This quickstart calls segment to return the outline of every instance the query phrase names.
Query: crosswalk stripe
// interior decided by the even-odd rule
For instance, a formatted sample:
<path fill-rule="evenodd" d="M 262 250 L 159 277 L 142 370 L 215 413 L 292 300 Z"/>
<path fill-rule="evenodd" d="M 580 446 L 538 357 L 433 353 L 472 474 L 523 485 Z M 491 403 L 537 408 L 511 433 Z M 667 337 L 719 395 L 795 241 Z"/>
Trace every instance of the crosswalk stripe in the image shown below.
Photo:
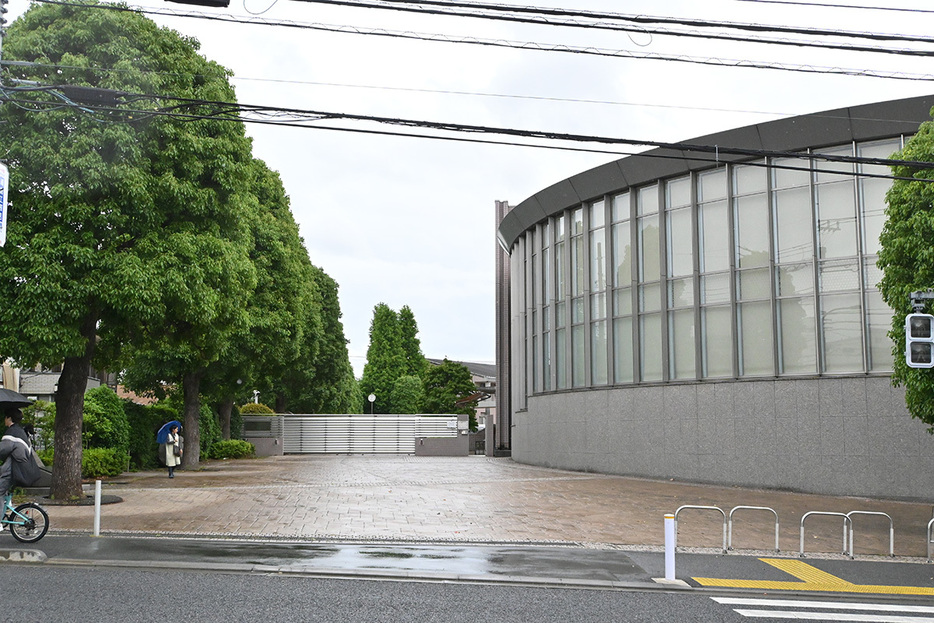
<path fill-rule="evenodd" d="M 805 620 L 838 621 L 870 623 L 934 623 L 934 617 L 920 617 L 901 615 L 862 614 L 807 611 L 792 611 L 745 609 L 733 609 L 739 614 L 746 617 L 759 618 L 771 618 Z"/>
<path fill-rule="evenodd" d="M 892 604 L 820 601 L 808 601 L 744 598 L 732 598 L 712 597 L 711 599 L 719 604 L 739 606 L 776 607 L 818 608 L 841 610 L 854 610 L 875 611 L 934 614 L 934 607 Z M 914 617 L 915 621 L 920 620 Z"/>

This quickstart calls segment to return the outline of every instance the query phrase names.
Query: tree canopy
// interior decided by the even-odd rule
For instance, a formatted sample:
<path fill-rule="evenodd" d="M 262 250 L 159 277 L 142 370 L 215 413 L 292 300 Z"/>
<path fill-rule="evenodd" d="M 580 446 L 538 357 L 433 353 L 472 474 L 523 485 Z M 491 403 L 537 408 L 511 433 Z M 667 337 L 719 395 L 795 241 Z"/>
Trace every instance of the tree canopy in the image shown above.
<path fill-rule="evenodd" d="M 188 466 L 198 462 L 201 382 L 210 379 L 210 395 L 219 401 L 255 383 L 285 396 L 282 379 L 294 368 L 324 366 L 318 358 L 322 299 L 317 288 L 322 273 L 310 264 L 279 177 L 252 156 L 252 145 L 241 122 L 211 118 L 166 116 L 162 97 L 235 102 L 228 71 L 198 54 L 198 41 L 159 26 L 139 13 L 97 9 L 94 0 L 76 6 L 36 4 L 10 26 L 4 45 L 5 60 L 27 61 L 4 69 L 7 85 L 18 79 L 48 88 L 24 90 L 5 87 L 16 103 L 0 106 L 0 134 L 11 175 L 7 245 L 0 250 L 0 292 L 6 303 L 0 310 L 0 355 L 23 365 L 63 366 L 56 401 L 53 498 L 81 496 L 81 439 L 84 393 L 90 368 L 126 371 L 128 386 L 159 391 L 174 387 L 183 393 Z M 73 87 L 87 87 L 121 95 L 114 106 L 75 101 L 87 94 Z M 170 111 L 184 113 L 191 104 L 174 102 Z"/>
<path fill-rule="evenodd" d="M 365 397 L 374 393 L 376 399 L 372 406 L 374 413 L 391 413 L 391 395 L 396 379 L 405 375 L 405 359 L 401 344 L 398 315 L 385 302 L 375 305 L 369 335 L 369 343 L 366 362 L 360 384 L 361 390 Z"/>
<path fill-rule="evenodd" d="M 225 316 L 234 325 L 238 315 L 206 287 L 215 279 L 239 286 L 251 282 L 251 269 L 235 259 L 233 236 L 223 235 L 238 228 L 244 207 L 243 168 L 251 149 L 241 126 L 212 120 L 186 121 L 164 117 L 91 110 L 75 104 L 64 91 L 52 90 L 15 94 L 20 103 L 0 108 L 0 133 L 11 173 L 8 242 L 0 255 L 0 290 L 7 304 L 0 313 L 5 329 L 0 340 L 0 353 L 24 364 L 63 365 L 57 398 L 56 455 L 52 492 L 55 497 L 80 496 L 81 417 L 88 367 L 117 369 L 121 344 L 140 335 L 142 327 L 165 320 L 166 311 L 192 304 L 182 318 L 202 325 L 211 315 Z M 3 70 L 18 79 L 49 85 L 65 85 L 213 100 L 233 98 L 226 70 L 197 54 L 197 42 L 161 28 L 138 13 L 94 10 L 88 5 L 34 5 L 10 26 L 4 45 L 5 59 L 32 62 Z M 197 346 L 176 341 L 181 351 L 173 354 L 175 361 L 198 358 Z M 155 110 L 157 102 L 139 99 L 133 108 Z M 210 349 L 208 336 L 200 343 Z"/>
<path fill-rule="evenodd" d="M 476 430 L 477 426 L 475 417 L 478 400 L 476 396 L 477 391 L 470 372 L 463 364 L 450 361 L 445 358 L 440 365 L 430 366 L 423 378 L 423 385 L 424 397 L 422 404 L 424 413 L 440 414 L 465 414 L 470 415 L 470 424 L 471 430 Z"/>
<path fill-rule="evenodd" d="M 887 194 L 886 223 L 880 236 L 881 246 L 878 263 L 884 274 L 879 286 L 883 299 L 894 312 L 889 336 L 893 339 L 894 371 L 892 379 L 894 385 L 904 385 L 906 392 L 906 404 L 911 415 L 929 425 L 929 431 L 934 432 L 934 375 L 931 370 L 909 368 L 905 360 L 905 316 L 912 312 L 910 292 L 934 288 L 934 183 L 927 180 L 934 179 L 934 169 L 899 165 L 892 168 L 894 175 L 908 179 L 896 179 Z M 894 158 L 901 160 L 928 162 L 934 161 L 934 122 L 925 122 Z"/>

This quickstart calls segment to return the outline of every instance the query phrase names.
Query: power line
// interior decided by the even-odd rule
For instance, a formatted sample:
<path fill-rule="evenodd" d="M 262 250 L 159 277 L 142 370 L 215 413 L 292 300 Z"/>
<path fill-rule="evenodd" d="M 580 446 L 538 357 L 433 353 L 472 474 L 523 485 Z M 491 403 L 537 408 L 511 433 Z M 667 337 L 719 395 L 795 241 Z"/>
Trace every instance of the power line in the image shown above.
<path fill-rule="evenodd" d="M 799 116 L 800 112 L 756 110 L 681 105 L 577 98 L 568 98 L 553 96 L 500 93 L 390 86 L 296 80 L 233 75 L 229 79 L 237 81 L 251 81 L 294 85 L 317 86 L 384 91 L 392 91 L 464 96 L 527 100 L 566 103 L 670 109 L 722 113 L 736 113 L 777 117 L 786 117 Z M 125 69 L 67 65 L 59 63 L 41 63 L 18 61 L 0 60 L 0 67 L 37 67 L 56 70 L 65 69 L 78 69 L 97 72 L 101 74 L 138 73 L 167 76 L 194 76 L 198 74 L 149 70 Z M 809 113 L 809 116 L 827 119 L 846 119 L 856 121 L 879 121 L 879 118 L 844 115 L 832 115 L 824 113 Z M 913 120 L 889 118 L 885 121 L 900 121 L 907 122 Z"/>
<path fill-rule="evenodd" d="M 466 12 L 457 10 L 462 4 L 434 2 L 426 3 L 442 7 L 437 9 L 423 8 L 424 1 L 414 5 L 394 3 L 407 0 L 294 0 L 305 3 L 338 5 L 351 7 L 401 11 L 422 14 L 463 17 L 532 24 L 615 31 L 735 42 L 826 49 L 842 51 L 879 53 L 887 54 L 915 56 L 929 56 L 934 55 L 931 51 L 813 41 L 788 39 L 771 39 L 750 36 L 742 37 L 734 35 L 694 31 L 675 30 L 659 28 L 648 28 L 644 26 L 628 26 L 603 22 L 552 21 L 539 17 L 524 17 L 503 13 Z M 920 36 L 909 39 L 914 42 L 933 43 L 934 38 Z M 860 34 L 851 32 L 843 36 L 863 36 Z M 834 32 L 834 36 L 848 31 L 826 31 Z M 824 36 L 824 32 L 815 32 Z M 507 12 L 513 9 L 504 8 Z"/>
<path fill-rule="evenodd" d="M 865 10 L 903 12 L 929 14 L 934 13 L 934 10 L 926 9 L 916 9 L 900 7 L 869 6 L 832 3 L 809 2 L 804 2 L 788 0 L 735 0 L 741 2 L 748 2 L 766 4 L 793 5 L 800 6 L 830 8 L 839 8 Z"/>
<path fill-rule="evenodd" d="M 781 63 L 762 62 L 739 59 L 726 59 L 714 57 L 696 57 L 685 55 L 668 55 L 649 52 L 638 52 L 542 43 L 458 37 L 444 35 L 372 29 L 349 26 L 284 22 L 273 22 L 266 20 L 244 20 L 229 16 L 175 11 L 163 9 L 131 8 L 124 5 L 87 5 L 59 0 L 34 0 L 41 3 L 134 12 L 145 14 L 193 18 L 256 25 L 279 26 L 336 33 L 368 35 L 402 39 L 487 46 L 491 47 L 566 53 L 593 56 L 675 62 L 720 67 L 762 69 L 814 74 L 854 76 L 913 81 L 934 81 L 934 75 L 890 71 Z"/>
<path fill-rule="evenodd" d="M 674 157 L 681 159 L 695 159 L 688 153 L 697 153 L 715 157 L 714 162 L 720 162 L 720 155 L 748 158 L 783 158 L 851 164 L 911 167 L 925 169 L 934 169 L 934 162 L 911 161 L 816 153 L 790 152 L 677 142 L 669 142 L 507 128 L 325 111 L 320 111 L 233 103 L 131 93 L 121 93 L 121 97 L 133 100 L 151 99 L 173 104 L 164 108 L 131 110 L 93 103 L 80 105 L 81 110 L 89 109 L 132 116 L 137 120 L 141 117 L 167 116 L 189 120 L 216 120 L 367 133 L 400 135 L 404 134 L 305 124 L 339 120 L 418 128 L 457 133 L 486 134 L 566 142 L 591 143 L 611 145 L 645 146 L 686 153 Z M 62 101 L 24 100 L 9 96 L 21 93 L 60 89 L 62 87 L 49 86 L 24 90 L 8 89 L 4 91 L 4 99 L 22 106 L 29 104 L 43 108 L 50 105 L 61 108 Z M 452 138 L 436 135 L 419 135 L 420 138 Z M 854 172 L 828 170 L 827 173 L 854 174 Z M 860 173 L 864 177 L 874 177 L 874 174 Z M 53 93 L 60 99 L 64 99 L 61 94 Z M 75 108 L 79 105 L 69 101 Z"/>
<path fill-rule="evenodd" d="M 777 117 L 786 117 L 799 116 L 801 112 L 754 110 L 680 105 L 577 98 L 567 98 L 554 96 L 499 93 L 406 87 L 295 80 L 234 75 L 229 78 L 236 81 L 249 81 L 298 85 L 420 93 L 526 100 L 566 103 L 670 109 L 723 113 L 736 113 Z M 0 67 L 37 67 L 56 70 L 65 69 L 78 69 L 97 72 L 101 74 L 138 73 L 168 76 L 193 76 L 197 74 L 176 72 L 96 67 L 67 65 L 58 63 L 40 63 L 4 60 L 0 60 Z M 832 115 L 824 113 L 809 113 L 809 116 L 827 119 L 845 119 L 857 121 L 880 121 L 876 118 L 845 115 Z M 904 119 L 886 119 L 886 121 L 911 121 Z"/>
<path fill-rule="evenodd" d="M 916 42 L 930 42 L 932 38 L 892 33 L 879 33 L 807 27 L 799 27 L 697 19 L 614 13 L 556 8 L 550 8 L 476 2 L 444 0 L 378 0 L 387 5 L 397 6 L 412 5 L 425 5 L 446 7 L 480 9 L 490 11 L 531 14 L 545 16 L 577 17 L 618 21 L 626 21 L 642 24 L 670 24 L 693 27 L 734 29 L 755 32 L 768 32 L 817 36 L 828 36 L 893 41 Z M 349 5 L 371 0 L 294 0 L 299 2 Z"/>

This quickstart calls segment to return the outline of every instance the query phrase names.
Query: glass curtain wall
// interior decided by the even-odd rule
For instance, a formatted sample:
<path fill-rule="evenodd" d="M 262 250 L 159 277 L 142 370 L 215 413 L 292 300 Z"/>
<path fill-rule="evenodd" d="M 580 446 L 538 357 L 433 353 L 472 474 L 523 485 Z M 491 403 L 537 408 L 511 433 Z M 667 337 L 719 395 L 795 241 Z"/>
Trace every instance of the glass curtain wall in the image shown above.
<path fill-rule="evenodd" d="M 556 389 L 564 389 L 568 387 L 567 368 L 567 352 L 568 348 L 567 337 L 568 318 L 566 298 L 568 291 L 566 275 L 568 269 L 566 251 L 567 244 L 566 237 L 566 217 L 562 215 L 555 219 L 554 223 L 555 229 L 554 257 L 555 275 L 555 333 L 554 358 Z"/>
<path fill-rule="evenodd" d="M 701 349 L 702 374 L 705 378 L 716 377 L 733 376 L 731 287 L 730 278 L 730 234 L 731 228 L 728 201 L 728 182 L 725 168 L 698 175 L 697 196 L 700 283 Z"/>
<path fill-rule="evenodd" d="M 668 348 L 669 356 L 669 379 L 696 379 L 695 341 L 694 260 L 694 232 L 690 176 L 666 182 L 667 270 Z"/>
<path fill-rule="evenodd" d="M 734 255 L 737 305 L 736 305 L 739 376 L 775 375 L 772 318 L 770 259 L 771 255 L 771 226 L 768 190 L 768 170 L 761 164 L 736 166 L 733 171 Z"/>
<path fill-rule="evenodd" d="M 589 247 L 590 261 L 590 320 L 591 342 L 591 385 L 606 385 L 608 381 L 607 283 L 607 267 L 608 257 L 606 251 L 606 201 L 599 201 L 591 204 L 589 217 L 590 225 L 590 243 Z"/>
<path fill-rule="evenodd" d="M 817 373 L 814 292 L 814 233 L 811 174 L 807 168 L 807 160 L 789 158 L 772 161 L 774 244 L 778 324 L 779 374 Z"/>
<path fill-rule="evenodd" d="M 815 204 L 817 220 L 819 335 L 821 342 L 821 371 L 829 373 L 857 372 L 864 370 L 861 317 L 860 266 L 858 251 L 857 187 L 852 163 L 829 162 L 817 160 L 815 178 Z M 852 146 L 833 150 L 821 150 L 822 155 L 853 156 Z"/>
<path fill-rule="evenodd" d="M 875 266 L 884 219 L 884 195 L 890 184 L 888 179 L 857 177 L 854 173 L 888 174 L 887 166 L 861 165 L 791 157 L 724 166 L 610 195 L 549 217 L 516 242 L 514 262 L 513 301 L 521 312 L 514 320 L 514 344 L 526 361 L 527 391 L 533 393 L 592 386 L 706 378 L 733 378 L 891 371 L 892 359 L 888 330 L 892 313 L 876 290 L 881 274 Z M 900 138 L 821 150 L 820 155 L 887 158 L 901 146 Z"/>
<path fill-rule="evenodd" d="M 639 359 L 640 367 L 639 381 L 660 381 L 663 377 L 662 342 L 662 305 L 660 249 L 659 204 L 659 189 L 657 185 L 638 189 L 636 202 L 638 247 L 638 263 Z"/>
<path fill-rule="evenodd" d="M 571 295 L 570 305 L 571 313 L 571 383 L 573 387 L 583 387 L 585 383 L 586 372 L 585 305 L 584 297 L 585 283 L 585 246 L 589 239 L 585 236 L 584 221 L 584 212 L 582 207 L 571 211 L 571 234 L 570 243 L 571 253 L 570 257 Z"/>
<path fill-rule="evenodd" d="M 615 383 L 632 383 L 635 379 L 634 354 L 633 284 L 636 279 L 634 257 L 633 229 L 631 225 L 631 197 L 629 192 L 613 196 L 611 210 L 611 234 L 613 297 L 613 378 Z"/>
<path fill-rule="evenodd" d="M 863 256 L 863 289 L 865 293 L 865 318 L 867 367 L 868 371 L 891 371 L 893 366 L 891 342 L 887 335 L 892 319 L 892 311 L 884 302 L 877 286 L 883 276 L 876 265 L 879 248 L 879 237 L 885 222 L 885 194 L 891 185 L 888 180 L 879 178 L 858 178 L 859 192 L 859 212 L 861 216 L 861 244 Z M 902 147 L 901 140 L 885 140 L 857 145 L 857 156 L 870 158 L 889 158 Z M 887 175 L 892 171 L 886 166 L 861 164 L 858 171 L 865 173 Z"/>

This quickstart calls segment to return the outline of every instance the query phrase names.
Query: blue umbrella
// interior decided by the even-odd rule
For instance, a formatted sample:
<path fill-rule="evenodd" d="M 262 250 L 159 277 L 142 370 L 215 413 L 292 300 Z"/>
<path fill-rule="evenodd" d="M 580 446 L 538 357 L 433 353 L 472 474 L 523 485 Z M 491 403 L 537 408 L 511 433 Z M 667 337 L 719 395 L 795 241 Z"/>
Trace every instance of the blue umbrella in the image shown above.
<path fill-rule="evenodd" d="M 166 443 L 168 434 L 173 426 L 177 426 L 181 431 L 181 424 L 177 420 L 173 420 L 168 422 L 161 427 L 157 433 L 157 443 L 162 444 Z"/>

